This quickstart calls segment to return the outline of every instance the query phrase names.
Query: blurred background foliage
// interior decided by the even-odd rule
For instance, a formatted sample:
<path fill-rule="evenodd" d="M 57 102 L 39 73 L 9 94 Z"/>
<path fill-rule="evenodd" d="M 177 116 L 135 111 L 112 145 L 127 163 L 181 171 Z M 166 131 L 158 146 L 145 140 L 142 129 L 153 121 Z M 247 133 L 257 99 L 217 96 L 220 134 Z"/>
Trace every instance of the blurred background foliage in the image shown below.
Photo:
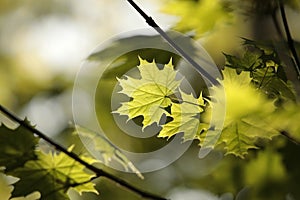
<path fill-rule="evenodd" d="M 100 42 L 107 40 L 113 35 L 139 28 L 146 28 L 146 24 L 125 1 L 115 0 L 60 1 L 56 0 L 46 1 L 19 1 L 1 0 L 0 5 L 0 103 L 22 116 L 26 116 L 40 129 L 67 147 L 71 144 L 77 144 L 77 152 L 81 153 L 85 150 L 81 145 L 79 139 L 68 131 L 69 122 L 72 121 L 72 91 L 77 72 L 82 62 L 88 57 L 88 62 L 98 63 L 101 68 L 101 61 L 114 56 L 115 50 L 134 42 L 141 42 L 139 36 L 132 36 L 128 44 L 120 42 L 110 43 L 106 49 L 90 55 L 90 51 Z M 173 200 L 224 199 L 280 199 L 293 200 L 300 199 L 299 183 L 300 147 L 282 137 L 277 137 L 271 142 L 261 141 L 261 150 L 253 151 L 243 160 L 231 156 L 223 157 L 223 153 L 216 150 L 203 159 L 199 159 L 197 155 L 199 149 L 196 143 L 180 158 L 171 165 L 161 170 L 144 174 L 146 180 L 139 180 L 135 175 L 118 172 L 105 167 L 109 171 L 146 190 L 169 197 Z M 171 28 L 188 34 L 202 44 L 221 69 L 225 64 L 225 58 L 222 53 L 237 55 L 243 50 L 241 37 L 262 41 L 274 41 L 282 43 L 283 39 L 276 26 L 282 27 L 276 3 L 272 0 L 263 1 L 257 0 L 173 0 L 153 1 L 139 0 L 138 3 L 165 29 Z M 120 77 L 129 69 L 138 63 L 137 54 L 150 61 L 154 58 L 160 63 L 165 63 L 173 56 L 176 64 L 178 58 L 169 52 L 155 51 L 151 48 L 131 52 L 118 58 L 112 65 L 114 70 L 105 70 L 105 77 L 99 83 L 95 99 L 98 119 L 108 137 L 121 147 L 129 151 L 146 152 L 159 148 L 169 142 L 158 138 L 137 139 L 123 133 L 113 122 L 111 111 L 111 95 L 116 83 L 116 77 Z M 133 200 L 141 198 L 105 179 L 96 180 L 101 195 L 89 194 L 79 196 L 70 190 L 71 199 L 128 199 Z M 284 1 L 291 32 L 296 42 L 300 42 L 300 0 L 295 0 Z M 6 178 L 0 175 L 0 199 L 8 199 L 10 190 L 5 185 Z M 296 88 L 298 83 L 293 70 L 287 70 L 286 74 L 293 80 Z M 290 115 L 286 114 L 286 121 L 291 117 L 298 119 L 292 105 L 289 109 Z M 283 121 L 283 127 L 291 128 L 288 123 Z"/>

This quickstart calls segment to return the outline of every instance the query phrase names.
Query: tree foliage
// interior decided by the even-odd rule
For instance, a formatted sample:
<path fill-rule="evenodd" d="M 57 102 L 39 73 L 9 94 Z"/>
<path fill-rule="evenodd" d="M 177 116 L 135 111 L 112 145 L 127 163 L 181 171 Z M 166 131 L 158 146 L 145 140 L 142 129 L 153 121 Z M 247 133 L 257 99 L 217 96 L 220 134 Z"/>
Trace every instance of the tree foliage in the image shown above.
<path fill-rule="evenodd" d="M 221 27 L 240 26 L 237 19 L 243 17 L 251 21 L 251 39 L 241 38 L 242 44 L 231 51 L 223 53 L 225 62 L 218 64 L 223 77 L 219 81 L 222 86 L 206 86 L 201 79 L 194 79 L 192 72 L 185 77 L 178 70 L 181 66 L 182 58 L 173 51 L 162 50 L 171 48 L 159 35 L 144 36 L 136 35 L 115 40 L 107 47 L 88 56 L 88 61 L 99 63 L 99 67 L 113 56 L 118 55 L 109 65 L 102 77 L 106 82 L 103 99 L 96 103 L 97 114 L 101 115 L 110 131 L 111 135 L 121 132 L 116 125 L 110 121 L 117 114 L 127 117 L 127 122 L 133 120 L 141 129 L 143 135 L 147 128 L 155 126 L 158 130 L 155 139 L 150 139 L 151 148 L 146 145 L 137 143 L 134 139 L 126 140 L 117 135 L 119 141 L 135 149 L 145 151 L 168 142 L 176 135 L 182 134 L 182 142 L 195 141 L 199 145 L 192 145 L 192 150 L 203 148 L 205 139 L 215 137 L 217 133 L 221 133 L 207 158 L 197 159 L 194 153 L 190 153 L 173 165 L 169 177 L 161 176 L 147 181 L 142 174 L 117 146 L 101 133 L 91 131 L 89 127 L 83 127 L 76 125 L 69 137 L 68 142 L 78 136 L 89 142 L 90 146 L 101 155 L 102 160 L 97 160 L 86 154 L 87 150 L 84 146 L 80 151 L 76 151 L 77 144 L 82 146 L 80 141 L 71 142 L 70 147 L 66 152 L 58 151 L 56 146 L 44 148 L 41 138 L 25 125 L 32 127 L 26 119 L 16 128 L 9 128 L 4 122 L 0 127 L 0 162 L 1 178 L 6 180 L 15 177 L 16 181 L 0 182 L 0 190 L 10 193 L 10 199 L 70 199 L 70 191 L 74 191 L 84 199 L 83 193 L 100 194 L 96 178 L 102 176 L 112 180 L 143 197 L 151 197 L 155 199 L 165 199 L 138 189 L 124 181 L 116 172 L 108 173 L 105 166 L 115 162 L 126 170 L 135 173 L 141 180 L 137 184 L 156 187 L 159 192 L 169 194 L 178 189 L 176 183 L 184 181 L 185 185 L 203 189 L 219 194 L 231 192 L 238 199 L 287 199 L 292 200 L 300 198 L 298 183 L 300 178 L 299 169 L 300 133 L 299 74 L 298 74 L 299 41 L 294 40 L 286 25 L 281 27 L 280 16 L 284 17 L 284 7 L 290 7 L 295 13 L 299 12 L 299 2 L 295 0 L 282 1 L 278 0 L 269 0 L 264 2 L 257 0 L 242 1 L 220 0 L 165 0 L 161 11 L 179 18 L 172 28 L 202 41 L 211 34 L 220 34 L 223 42 L 227 36 L 223 35 Z M 49 97 L 56 97 L 70 89 L 70 84 L 58 79 L 39 81 L 27 78 L 20 69 L 21 78 L 13 84 L 6 84 L 14 75 L 15 68 L 1 67 L 15 63 L 14 59 L 7 61 L 4 54 L 0 51 L 1 64 L 0 85 L 0 100 L 12 105 L 17 102 L 19 111 L 31 103 L 33 97 L 38 91 L 49 90 Z M 224 120 L 223 130 L 217 130 L 214 122 L 211 118 L 213 109 L 225 102 L 226 115 L 218 114 L 219 120 Z M 118 108 L 112 110 L 110 106 L 111 94 L 116 83 L 118 84 L 119 92 L 122 97 Z M 274 24 L 264 27 L 256 27 L 259 20 L 264 21 L 270 20 Z M 157 187 L 160 178 L 166 178 L 170 184 L 164 184 L 164 187 Z M 2 2 L 1 10 L 10 10 L 13 5 Z M 191 91 L 187 91 L 183 84 L 193 80 Z M 213 97 L 218 96 L 225 90 L 225 99 L 221 102 Z M 104 102 L 106 110 L 101 110 L 97 105 Z M 42 6 L 47 14 L 54 8 Z M 162 45 L 160 49 L 150 45 L 157 42 Z M 136 74 L 125 74 L 130 70 L 135 70 Z M 18 100 L 12 101 L 13 92 Z M 259 30 L 269 33 L 259 35 Z M 123 52 L 137 46 L 133 51 Z M 101 187 L 106 188 L 105 184 L 100 183 Z M 242 31 L 234 34 L 241 36 Z M 218 156 L 222 157 L 222 161 L 218 161 Z M 192 49 L 192 45 L 184 44 Z M 143 43 L 150 47 L 144 48 Z M 59 135 L 64 137 L 64 131 Z M 131 180 L 130 176 L 123 175 Z M 191 159 L 189 163 L 184 161 Z"/>

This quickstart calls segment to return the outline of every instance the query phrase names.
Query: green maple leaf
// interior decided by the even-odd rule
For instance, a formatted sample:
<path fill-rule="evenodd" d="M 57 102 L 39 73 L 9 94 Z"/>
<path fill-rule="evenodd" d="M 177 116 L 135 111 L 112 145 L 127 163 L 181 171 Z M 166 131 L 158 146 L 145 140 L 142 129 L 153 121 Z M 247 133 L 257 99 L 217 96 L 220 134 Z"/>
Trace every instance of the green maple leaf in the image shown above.
<path fill-rule="evenodd" d="M 0 166 L 4 166 L 6 168 L 5 171 L 10 171 L 18 167 L 22 167 L 27 161 L 36 159 L 35 151 L 34 151 L 39 139 L 26 129 L 24 127 L 20 126 L 14 130 L 10 129 L 3 124 L 0 127 Z"/>
<path fill-rule="evenodd" d="M 277 134 L 275 130 L 269 127 L 269 123 L 262 123 L 265 119 L 260 119 L 256 116 L 251 116 L 242 120 L 238 120 L 231 123 L 223 129 L 221 136 L 219 140 L 218 144 L 225 143 L 226 154 L 233 154 L 242 158 L 248 154 L 248 149 L 258 149 L 255 143 L 258 138 L 270 139 Z"/>
<path fill-rule="evenodd" d="M 157 66 L 154 61 L 150 63 L 140 58 L 140 65 L 138 66 L 139 72 L 140 70 L 141 79 L 137 79 L 126 76 L 126 79 L 118 79 L 119 82 L 122 89 L 121 93 L 125 94 L 129 97 L 133 98 L 131 101 L 122 103 L 120 107 L 112 113 L 118 113 L 121 115 L 127 115 L 130 120 L 138 116 L 143 116 L 143 129 L 148 126 L 154 123 L 158 124 L 163 114 L 169 116 L 169 113 L 164 109 L 171 105 L 171 101 L 170 96 L 174 94 L 178 88 L 181 81 L 176 80 L 176 76 L 177 74 L 172 64 L 172 59 L 168 64 L 167 63 L 161 71 Z"/>
<path fill-rule="evenodd" d="M 224 75 L 223 85 L 225 89 L 226 99 L 225 101 L 226 111 L 224 126 L 220 137 L 217 142 L 218 145 L 225 143 L 225 148 L 228 154 L 233 154 L 242 158 L 247 154 L 248 149 L 257 149 L 256 143 L 257 139 L 260 138 L 270 139 L 279 133 L 274 126 L 270 124 L 271 117 L 275 109 L 274 102 L 269 100 L 255 88 L 251 84 L 250 74 L 246 72 L 243 72 L 238 76 L 234 70 L 226 67 L 223 73 Z M 221 88 L 217 87 L 213 87 L 214 95 L 218 95 Z M 215 103 L 216 102 L 211 102 L 213 108 Z"/>
<path fill-rule="evenodd" d="M 12 193 L 13 197 L 29 194 L 35 191 L 40 191 L 42 199 L 50 200 L 61 199 L 69 199 L 66 193 L 68 189 L 72 188 L 81 194 L 83 192 L 93 192 L 97 194 L 99 193 L 94 187 L 95 184 L 90 181 L 95 175 L 85 171 L 85 167 L 71 158 L 62 153 L 57 154 L 49 152 L 51 153 L 46 154 L 40 151 L 36 151 L 36 153 L 38 160 L 33 160 L 29 161 L 22 167 L 12 170 L 7 174 L 20 178 L 20 180 L 14 184 L 15 189 Z M 87 158 L 82 158 L 91 164 L 94 160 Z"/>
<path fill-rule="evenodd" d="M 201 94 L 198 99 L 196 98 L 191 94 L 189 95 L 185 93 L 180 90 L 181 98 L 182 103 L 176 103 L 172 104 L 171 109 L 171 115 L 170 115 L 173 119 L 173 120 L 163 125 L 162 124 L 162 129 L 159 134 L 158 137 L 167 137 L 169 138 L 178 133 L 183 132 L 184 132 L 183 140 L 189 140 L 193 140 L 199 130 L 200 120 L 199 121 L 200 116 L 199 115 L 203 110 L 202 106 L 205 106 L 204 101 Z"/>

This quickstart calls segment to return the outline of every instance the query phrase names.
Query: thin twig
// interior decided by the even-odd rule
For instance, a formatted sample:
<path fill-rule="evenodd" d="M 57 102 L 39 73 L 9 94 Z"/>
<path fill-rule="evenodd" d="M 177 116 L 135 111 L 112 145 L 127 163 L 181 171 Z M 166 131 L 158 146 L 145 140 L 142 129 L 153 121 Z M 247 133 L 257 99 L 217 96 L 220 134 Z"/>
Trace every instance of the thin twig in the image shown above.
<path fill-rule="evenodd" d="M 105 177 L 111 180 L 137 194 L 142 197 L 149 199 L 158 200 L 167 200 L 166 198 L 158 196 L 159 195 L 152 194 L 142 190 L 132 185 L 124 180 L 109 173 L 88 163 L 82 159 L 74 153 L 69 151 L 65 148 L 59 144 L 54 141 L 45 134 L 32 126 L 21 119 L 7 109 L 1 105 L 0 106 L 0 111 L 8 117 L 14 121 L 20 124 L 20 125 L 39 137 L 47 142 L 57 149 L 58 151 L 62 152 L 71 158 L 83 165 L 88 169 L 92 171 L 96 174 L 96 177 Z"/>
<path fill-rule="evenodd" d="M 278 2 L 282 19 L 282 20 L 284 27 L 286 35 L 289 48 L 292 54 L 294 59 L 293 59 L 295 63 L 295 67 L 298 74 L 298 80 L 300 76 L 300 63 L 299 58 L 297 54 L 297 52 L 295 48 L 294 41 L 291 35 L 289 27 L 286 16 L 284 5 L 282 1 L 283 0 L 278 0 Z"/>
<path fill-rule="evenodd" d="M 212 84 L 215 85 L 220 85 L 219 81 L 208 73 L 207 71 L 196 62 L 195 62 L 193 58 L 192 58 L 167 35 L 152 18 L 145 13 L 133 0 L 127 0 L 134 9 L 145 19 L 149 26 L 150 26 L 156 30 L 166 41 L 172 48 L 176 51 L 190 64 L 206 79 Z"/>

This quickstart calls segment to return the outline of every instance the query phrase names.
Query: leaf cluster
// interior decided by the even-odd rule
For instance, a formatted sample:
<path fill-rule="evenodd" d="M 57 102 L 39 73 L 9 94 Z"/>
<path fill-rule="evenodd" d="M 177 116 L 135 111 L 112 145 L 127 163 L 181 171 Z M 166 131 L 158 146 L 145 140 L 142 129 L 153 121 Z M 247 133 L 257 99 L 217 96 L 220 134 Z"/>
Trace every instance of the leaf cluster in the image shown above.
<path fill-rule="evenodd" d="M 67 192 L 71 189 L 77 191 L 80 195 L 84 192 L 98 193 L 92 180 L 97 177 L 95 172 L 91 172 L 82 164 L 65 154 L 60 152 L 53 151 L 45 152 L 39 148 L 39 138 L 34 136 L 33 133 L 21 125 L 15 129 L 11 129 L 3 124 L 0 127 L 0 166 L 4 168 L 3 173 L 10 176 L 18 178 L 18 181 L 11 184 L 14 188 L 11 197 L 13 198 L 23 196 L 31 196 L 38 192 L 41 199 L 51 200 L 58 199 L 69 199 Z M 127 169 L 129 168 L 141 178 L 144 178 L 141 174 L 124 154 L 110 143 L 104 137 L 86 129 L 78 126 L 76 133 L 82 136 L 93 140 L 96 149 L 100 151 L 106 164 L 114 159 Z M 88 156 L 80 156 L 81 159 L 91 165 L 102 161 L 96 160 Z M 74 146 L 71 146 L 68 151 L 72 151 Z M 23 123 L 30 124 L 26 119 Z"/>
<path fill-rule="evenodd" d="M 0 131 L 1 144 L 0 149 L 1 153 L 0 158 L 0 166 L 5 167 L 4 173 L 11 176 L 19 178 L 19 181 L 13 184 L 14 188 L 12 193 L 12 197 L 25 196 L 37 191 L 40 193 L 42 199 L 69 199 L 66 192 L 71 188 L 75 189 L 78 193 L 87 192 L 91 192 L 98 193 L 91 181 L 95 174 L 86 171 L 84 166 L 62 153 L 57 153 L 53 152 L 45 153 L 37 148 L 39 139 L 33 135 L 30 131 L 21 126 L 15 129 L 11 129 L 1 124 Z M 96 161 L 92 159 L 85 157 L 86 160 L 91 163 Z M 25 123 L 30 123 L 26 121 Z"/>
<path fill-rule="evenodd" d="M 278 53 L 275 49 L 275 46 L 269 43 L 261 43 L 246 39 L 244 39 L 244 44 L 245 53 L 240 57 L 229 55 L 224 53 L 226 60 L 225 67 L 234 68 L 239 75 L 242 71 L 250 73 L 251 80 L 255 87 L 263 91 L 268 97 L 272 99 L 276 99 L 276 103 L 280 104 L 286 100 L 296 101 L 296 96 L 293 87 L 290 81 L 287 79 L 285 71 L 286 66 L 282 63 Z"/>

